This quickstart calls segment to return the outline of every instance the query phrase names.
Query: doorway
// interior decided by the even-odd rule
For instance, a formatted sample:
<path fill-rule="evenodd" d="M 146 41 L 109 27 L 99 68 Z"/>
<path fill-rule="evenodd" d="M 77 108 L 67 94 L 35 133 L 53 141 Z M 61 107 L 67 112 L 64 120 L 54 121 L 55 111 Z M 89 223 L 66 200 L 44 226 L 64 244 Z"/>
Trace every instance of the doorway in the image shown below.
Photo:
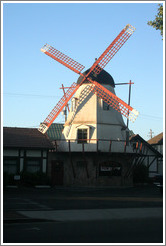
<path fill-rule="evenodd" d="M 59 185 L 63 185 L 63 181 L 64 169 L 63 162 L 61 161 L 56 160 L 52 160 L 51 163 L 51 182 L 53 186 Z"/>

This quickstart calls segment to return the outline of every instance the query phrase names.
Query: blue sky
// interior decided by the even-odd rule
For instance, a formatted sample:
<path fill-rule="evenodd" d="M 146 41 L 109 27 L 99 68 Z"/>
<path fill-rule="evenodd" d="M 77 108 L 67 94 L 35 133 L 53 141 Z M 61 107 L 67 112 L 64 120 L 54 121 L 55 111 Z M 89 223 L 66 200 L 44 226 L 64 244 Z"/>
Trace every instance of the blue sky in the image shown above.
<path fill-rule="evenodd" d="M 112 2 L 75 3 L 55 2 L 50 3 L 46 2 L 36 3 L 26 2 L 28 3 L 3 3 L 3 125 L 13 127 L 38 127 L 63 95 L 63 91 L 59 89 L 63 83 L 66 87 L 77 81 L 78 75 L 42 53 L 40 49 L 46 42 L 85 66 L 87 70 L 94 62 L 95 58 L 100 56 L 102 53 L 126 25 L 131 24 L 137 29 L 130 38 L 113 58 L 104 69 L 111 74 L 114 79 L 115 83 L 133 81 L 131 92 L 131 106 L 139 111 L 140 114 L 134 123 L 129 123 L 129 128 L 147 140 L 149 131 L 151 128 L 156 135 L 163 131 L 163 43 L 160 32 L 149 26 L 147 22 L 154 19 L 157 13 L 158 3 L 154 2 L 144 3 L 132 2 L 128 3 Z M 128 102 L 128 85 L 124 85 L 115 87 L 116 95 L 126 102 Z M 55 122 L 64 122 L 64 117 L 61 113 Z"/>

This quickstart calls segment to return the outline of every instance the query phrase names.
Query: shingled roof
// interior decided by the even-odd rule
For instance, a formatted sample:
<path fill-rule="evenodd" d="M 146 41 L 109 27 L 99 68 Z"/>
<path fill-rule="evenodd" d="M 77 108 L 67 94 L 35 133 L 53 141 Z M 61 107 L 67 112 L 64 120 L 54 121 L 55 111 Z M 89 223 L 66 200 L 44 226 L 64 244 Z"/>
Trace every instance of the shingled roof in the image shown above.
<path fill-rule="evenodd" d="M 149 144 L 154 145 L 158 144 L 159 145 L 163 144 L 163 133 L 162 133 L 158 134 L 158 135 L 154 137 L 149 140 L 148 141 Z"/>
<path fill-rule="evenodd" d="M 49 128 L 47 131 L 47 133 L 46 133 L 49 138 L 51 141 L 54 140 L 60 140 L 61 138 L 62 132 L 64 128 L 64 124 L 57 123 L 53 123 Z"/>
<path fill-rule="evenodd" d="M 44 135 L 36 129 L 34 128 L 22 128 L 8 127 L 4 127 L 3 130 L 3 147 L 14 148 L 22 148 L 41 149 L 52 149 L 54 148 L 51 142 L 46 135 Z"/>

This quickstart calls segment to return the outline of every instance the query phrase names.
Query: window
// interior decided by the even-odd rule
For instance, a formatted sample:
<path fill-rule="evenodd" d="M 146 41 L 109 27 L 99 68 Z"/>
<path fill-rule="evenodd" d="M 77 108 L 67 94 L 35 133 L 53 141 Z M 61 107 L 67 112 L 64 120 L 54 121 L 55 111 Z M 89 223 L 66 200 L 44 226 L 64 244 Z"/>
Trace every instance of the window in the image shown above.
<path fill-rule="evenodd" d="M 109 162 L 104 162 L 100 164 L 99 169 L 99 176 L 121 176 L 121 164 L 116 162 L 108 161 Z"/>
<path fill-rule="evenodd" d="M 84 128 L 86 129 L 78 129 L 78 133 L 77 131 L 78 135 L 78 142 L 76 143 L 87 143 L 88 133 L 88 129 Z"/>
<path fill-rule="evenodd" d="M 109 110 L 109 106 L 104 100 L 103 103 L 103 110 Z"/>
<path fill-rule="evenodd" d="M 3 166 L 3 171 L 8 173 L 9 174 L 17 174 L 18 168 L 18 159 L 16 158 L 6 158 L 3 160 L 4 168 Z"/>
<path fill-rule="evenodd" d="M 41 159 L 37 158 L 30 158 L 32 159 L 28 158 L 26 161 L 26 171 L 32 173 L 40 172 L 41 170 Z"/>
<path fill-rule="evenodd" d="M 76 108 L 77 107 L 78 99 L 77 98 L 73 98 L 71 102 L 71 111 L 73 112 Z"/>

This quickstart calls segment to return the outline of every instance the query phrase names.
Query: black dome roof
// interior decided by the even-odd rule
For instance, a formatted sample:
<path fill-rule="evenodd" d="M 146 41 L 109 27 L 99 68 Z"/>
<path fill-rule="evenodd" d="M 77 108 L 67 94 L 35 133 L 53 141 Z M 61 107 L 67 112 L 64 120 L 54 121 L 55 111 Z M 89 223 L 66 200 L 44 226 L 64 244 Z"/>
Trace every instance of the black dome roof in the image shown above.
<path fill-rule="evenodd" d="M 115 87 L 115 84 L 113 79 L 111 75 L 103 69 L 98 75 L 92 73 L 88 76 L 93 80 L 94 80 L 103 85 L 103 84 L 107 84 L 113 86 L 111 87 Z M 80 84 L 83 78 L 84 77 L 80 76 L 77 81 L 77 84 Z M 86 75 L 89 71 L 91 69 L 89 69 L 87 70 L 82 74 Z M 85 83 L 89 82 L 87 81 L 83 82 Z"/>

